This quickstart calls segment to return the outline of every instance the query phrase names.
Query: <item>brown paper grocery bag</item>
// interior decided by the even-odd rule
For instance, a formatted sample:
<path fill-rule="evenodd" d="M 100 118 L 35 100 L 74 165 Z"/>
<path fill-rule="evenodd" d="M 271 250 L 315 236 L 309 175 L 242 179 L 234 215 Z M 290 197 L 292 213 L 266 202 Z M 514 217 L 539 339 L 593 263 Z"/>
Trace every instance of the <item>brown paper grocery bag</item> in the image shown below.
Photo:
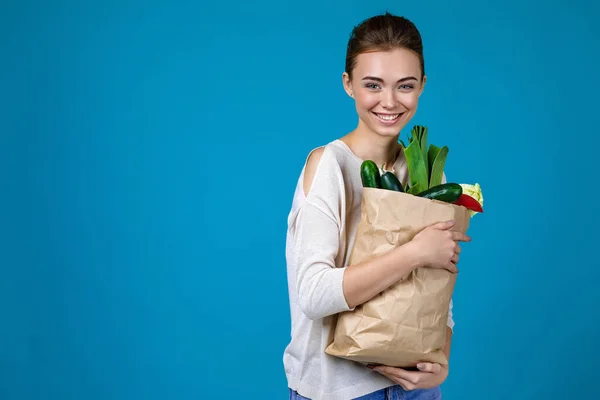
<path fill-rule="evenodd" d="M 351 311 L 339 313 L 332 341 L 325 350 L 327 354 L 359 362 L 402 367 L 413 367 L 419 362 L 435 362 L 446 365 L 447 360 L 443 352 L 445 344 L 449 304 L 454 290 L 456 275 L 446 270 L 419 267 L 403 279 L 374 298 Z M 349 267 L 390 250 L 394 247 L 408 242 L 421 230 L 427 226 L 441 221 L 456 220 L 456 225 L 451 229 L 466 233 L 470 220 L 470 214 L 464 207 L 394 191 L 364 187 L 363 192 L 360 220 L 353 249 L 350 256 Z"/>

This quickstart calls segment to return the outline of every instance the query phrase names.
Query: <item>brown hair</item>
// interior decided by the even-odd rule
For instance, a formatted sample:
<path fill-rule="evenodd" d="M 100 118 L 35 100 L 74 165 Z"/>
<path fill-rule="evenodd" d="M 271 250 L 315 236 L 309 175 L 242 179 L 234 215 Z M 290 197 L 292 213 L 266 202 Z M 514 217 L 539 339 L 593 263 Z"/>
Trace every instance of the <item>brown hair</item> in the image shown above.
<path fill-rule="evenodd" d="M 346 62 L 345 69 L 349 76 L 352 77 L 352 72 L 356 64 L 356 57 L 362 53 L 376 51 L 386 51 L 398 48 L 404 48 L 412 51 L 416 53 L 420 60 L 421 68 L 421 78 L 425 75 L 423 52 L 423 46 L 420 33 L 414 24 L 406 18 L 393 15 L 388 12 L 384 14 L 371 17 L 365 20 L 353 28 L 347 45 Z"/>

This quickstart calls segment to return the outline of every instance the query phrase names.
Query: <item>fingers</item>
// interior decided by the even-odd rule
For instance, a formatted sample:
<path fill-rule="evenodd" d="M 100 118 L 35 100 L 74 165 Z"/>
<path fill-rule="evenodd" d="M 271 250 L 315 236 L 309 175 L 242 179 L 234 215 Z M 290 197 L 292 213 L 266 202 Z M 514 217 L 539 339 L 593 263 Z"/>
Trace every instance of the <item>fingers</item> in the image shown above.
<path fill-rule="evenodd" d="M 452 240 L 456 241 L 469 242 L 471 241 L 471 237 L 461 232 L 455 231 L 451 231 L 451 236 Z"/>
<path fill-rule="evenodd" d="M 385 374 L 393 377 L 397 379 L 402 379 L 413 384 L 419 383 L 419 377 L 420 371 L 408 371 L 404 369 L 400 368 L 384 366 L 376 366 L 374 370 Z"/>
<path fill-rule="evenodd" d="M 458 241 L 455 245 L 454 251 L 456 254 L 460 254 L 462 250 L 460 246 L 458 245 Z"/>
<path fill-rule="evenodd" d="M 456 264 L 457 264 L 459 260 L 459 256 L 461 252 L 461 249 L 459 245 L 457 243 L 454 248 L 454 252 L 451 257 L 451 263 Z"/>
<path fill-rule="evenodd" d="M 436 223 L 432 225 L 430 225 L 434 228 L 442 230 L 446 230 L 452 228 L 456 223 L 456 221 L 451 220 L 449 221 L 445 221 Z"/>
<path fill-rule="evenodd" d="M 392 376 L 396 376 L 396 371 L 394 371 L 398 368 L 396 368 L 382 365 L 378 365 L 373 368 L 371 368 L 375 371 L 388 375 Z"/>
<path fill-rule="evenodd" d="M 417 365 L 418 371 L 411 371 L 401 368 L 391 367 L 380 365 L 371 367 L 373 370 L 387 377 L 387 378 L 400 385 L 406 390 L 413 390 L 419 388 L 434 387 L 432 386 L 438 384 L 435 377 L 442 371 L 442 366 L 438 363 L 433 363 L 423 362 L 418 364 Z"/>
<path fill-rule="evenodd" d="M 416 388 L 416 385 L 409 381 L 402 378 L 399 378 L 398 376 L 387 373 L 380 370 L 377 370 L 377 372 L 386 377 L 397 384 L 399 384 L 404 390 L 408 390 L 408 391 L 412 390 Z"/>
<path fill-rule="evenodd" d="M 452 262 L 449 262 L 445 267 L 445 269 L 452 273 L 457 274 L 459 271 L 456 264 Z"/>
<path fill-rule="evenodd" d="M 438 363 L 419 363 L 418 365 L 417 363 L 417 367 L 420 371 L 427 372 L 436 373 L 440 371 L 442 366 Z"/>
<path fill-rule="evenodd" d="M 404 390 L 411 391 L 415 389 L 416 389 L 416 384 L 414 384 L 404 379 L 400 378 L 395 378 L 397 379 L 392 379 L 396 382 L 401 386 L 402 386 Z"/>

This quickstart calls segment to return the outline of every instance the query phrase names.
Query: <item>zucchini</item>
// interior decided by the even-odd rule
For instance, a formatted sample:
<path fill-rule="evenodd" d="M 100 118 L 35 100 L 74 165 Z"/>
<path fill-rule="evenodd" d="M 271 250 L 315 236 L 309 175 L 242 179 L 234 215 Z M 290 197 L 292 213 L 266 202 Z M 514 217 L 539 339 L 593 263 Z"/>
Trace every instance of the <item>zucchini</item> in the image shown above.
<path fill-rule="evenodd" d="M 430 188 L 417 194 L 417 196 L 427 198 L 429 199 L 442 201 L 450 203 L 454 203 L 462 194 L 462 187 L 457 183 L 446 183 L 444 184 L 437 185 Z"/>
<path fill-rule="evenodd" d="M 381 178 L 379 169 L 373 160 L 365 160 L 361 165 L 361 170 L 360 168 L 361 175 L 361 179 L 363 187 L 377 188 L 381 188 Z"/>
<path fill-rule="evenodd" d="M 388 171 L 384 173 L 381 177 L 381 188 L 400 192 L 404 192 L 404 191 L 401 184 L 397 178 L 393 173 Z"/>

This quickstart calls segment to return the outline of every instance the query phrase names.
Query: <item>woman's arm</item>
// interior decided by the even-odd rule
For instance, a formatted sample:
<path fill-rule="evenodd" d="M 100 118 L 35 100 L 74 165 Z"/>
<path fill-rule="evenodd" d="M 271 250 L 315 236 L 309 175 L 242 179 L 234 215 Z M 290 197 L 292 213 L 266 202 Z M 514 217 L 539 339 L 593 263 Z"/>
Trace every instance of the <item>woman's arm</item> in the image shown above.
<path fill-rule="evenodd" d="M 409 242 L 380 256 L 358 264 L 347 267 L 344 274 L 343 285 L 344 295 L 350 308 L 353 308 L 368 301 L 400 280 L 412 271 L 422 265 L 419 254 L 413 242 Z"/>
<path fill-rule="evenodd" d="M 413 270 L 419 267 L 442 268 L 454 273 L 458 272 L 456 265 L 460 251 L 457 241 L 467 241 L 471 239 L 462 233 L 448 230 L 455 225 L 453 221 L 435 223 L 423 229 L 410 241 L 393 249 L 382 255 L 359 264 L 353 265 L 347 268 L 344 277 L 344 294 L 349 306 L 354 307 L 369 300 L 401 279 Z"/>
<path fill-rule="evenodd" d="M 299 304 L 305 315 L 312 319 L 317 319 L 346 310 L 350 310 L 374 297 L 421 265 L 418 249 L 410 242 L 387 253 L 347 268 L 337 268 L 334 261 L 340 250 L 338 221 L 340 217 L 336 214 L 340 200 L 339 196 L 344 194 L 343 179 L 330 164 L 331 159 L 326 159 L 317 177 L 317 171 L 324 154 L 324 147 L 315 150 L 309 155 L 304 172 L 303 189 L 307 200 L 297 217 L 295 245 L 299 255 L 297 262 L 297 285 Z"/>
<path fill-rule="evenodd" d="M 457 272 L 456 265 L 451 261 L 456 257 L 457 240 L 466 240 L 462 233 L 448 231 L 454 223 L 439 223 L 426 228 L 417 234 L 413 240 L 386 253 L 359 264 L 346 268 L 337 268 L 334 261 L 340 251 L 338 217 L 339 203 L 340 199 L 335 197 L 344 195 L 344 184 L 340 172 L 332 164 L 332 159 L 327 159 L 316 177 L 316 172 L 325 152 L 320 148 L 310 155 L 305 169 L 303 187 L 307 200 L 297 216 L 293 245 L 296 253 L 296 286 L 299 305 L 308 318 L 317 319 L 351 309 L 371 299 L 398 281 L 416 268 L 422 266 L 447 269 L 452 272 Z"/>

